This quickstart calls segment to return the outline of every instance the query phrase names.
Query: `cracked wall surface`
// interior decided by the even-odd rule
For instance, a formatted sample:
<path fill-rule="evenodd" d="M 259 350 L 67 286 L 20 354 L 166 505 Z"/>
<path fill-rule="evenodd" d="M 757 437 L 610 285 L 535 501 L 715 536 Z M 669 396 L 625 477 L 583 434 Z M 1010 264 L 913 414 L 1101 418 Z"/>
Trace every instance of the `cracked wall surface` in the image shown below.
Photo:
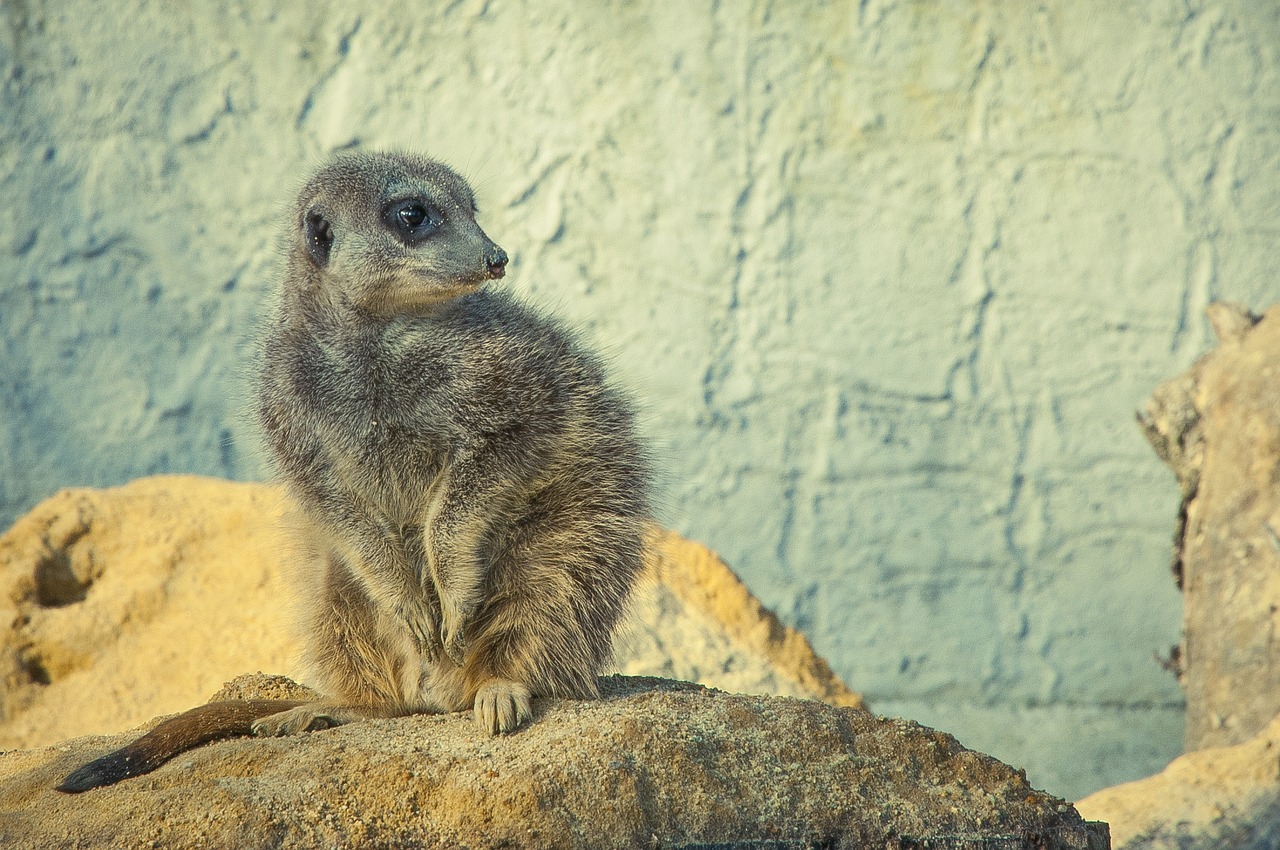
<path fill-rule="evenodd" d="M 275 274 L 277 218 L 305 172 L 329 150 L 351 144 L 419 148 L 453 163 L 477 184 L 483 225 L 514 257 L 506 284 L 572 319 L 638 397 L 665 468 L 665 521 L 713 547 L 879 711 L 916 717 L 1029 770 L 1033 782 L 1068 797 L 1155 771 L 1180 750 L 1182 696 L 1152 656 L 1177 642 L 1181 604 L 1166 570 L 1178 489 L 1133 425 L 1133 412 L 1157 383 L 1183 369 L 1210 343 L 1201 310 L 1213 298 L 1270 304 L 1280 277 L 1280 21 L 1271 5 L 1247 2 L 848 3 L 454 2 L 358 9 L 336 2 L 203 2 L 174 12 L 146 2 L 29 1 L 0 6 L 0 524 L 65 484 L 106 485 L 165 470 L 254 478 L 265 474 L 244 399 L 254 326 Z"/>

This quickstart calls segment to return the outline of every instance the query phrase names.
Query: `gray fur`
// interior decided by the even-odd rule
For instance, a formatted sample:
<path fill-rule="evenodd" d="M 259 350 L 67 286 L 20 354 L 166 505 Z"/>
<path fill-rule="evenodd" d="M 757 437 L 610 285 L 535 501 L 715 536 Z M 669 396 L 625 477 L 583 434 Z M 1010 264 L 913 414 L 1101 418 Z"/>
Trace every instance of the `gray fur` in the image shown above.
<path fill-rule="evenodd" d="M 291 217 L 286 272 L 278 311 L 265 339 L 258 393 L 259 415 L 281 476 L 298 505 L 308 659 L 329 702 L 292 709 L 257 722 L 258 734 L 283 734 L 361 717 L 471 709 L 487 731 L 509 731 L 529 718 L 531 696 L 591 697 L 640 566 L 649 524 L 650 473 L 627 400 L 607 385 L 600 363 L 563 328 L 488 283 L 503 274 L 507 256 L 477 226 L 472 192 L 464 180 L 442 164 L 411 155 L 358 153 L 332 159 L 303 187 Z M 421 207 L 398 219 L 396 210 L 414 198 Z M 424 219 L 425 235 L 401 226 Z"/>

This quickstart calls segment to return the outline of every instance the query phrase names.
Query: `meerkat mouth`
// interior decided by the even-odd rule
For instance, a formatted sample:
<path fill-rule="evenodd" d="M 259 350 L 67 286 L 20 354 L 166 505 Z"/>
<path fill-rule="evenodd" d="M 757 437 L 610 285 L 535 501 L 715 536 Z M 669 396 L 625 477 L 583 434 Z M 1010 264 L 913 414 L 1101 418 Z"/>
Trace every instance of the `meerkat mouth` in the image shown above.
<path fill-rule="evenodd" d="M 462 277 L 451 280 L 431 278 L 423 283 L 411 284 L 400 282 L 377 293 L 370 300 L 369 305 L 375 313 L 386 315 L 421 312 L 475 292 L 485 287 L 491 281 L 484 277 Z"/>

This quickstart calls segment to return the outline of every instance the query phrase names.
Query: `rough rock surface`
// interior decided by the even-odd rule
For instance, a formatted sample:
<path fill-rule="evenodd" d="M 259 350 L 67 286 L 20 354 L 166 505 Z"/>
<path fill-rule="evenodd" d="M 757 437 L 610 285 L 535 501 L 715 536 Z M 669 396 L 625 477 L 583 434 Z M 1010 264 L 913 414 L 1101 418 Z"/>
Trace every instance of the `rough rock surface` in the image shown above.
<path fill-rule="evenodd" d="M 1155 776 L 1098 791 L 1077 803 L 1083 815 L 1109 821 L 1117 850 L 1258 850 L 1280 846 L 1280 671 L 1275 634 L 1280 622 L 1280 537 L 1280 361 L 1280 304 L 1258 317 L 1237 304 L 1215 303 L 1206 312 L 1220 344 L 1183 373 L 1158 386 L 1139 419 L 1156 452 L 1176 472 L 1183 495 L 1174 541 L 1173 575 L 1185 598 L 1185 637 L 1169 659 L 1187 693 L 1187 752 Z"/>
<path fill-rule="evenodd" d="M 1158 775 L 1095 792 L 1075 805 L 1084 817 L 1109 822 L 1115 850 L 1270 850 L 1280 846 L 1280 717 L 1276 718 L 1251 740 L 1233 746 L 1205 748 L 1179 757 Z"/>
<path fill-rule="evenodd" d="M 1280 305 L 1271 307 L 1260 319 L 1238 305 L 1214 304 L 1208 314 L 1221 343 L 1186 372 L 1157 388 L 1141 419 L 1152 444 L 1178 475 L 1184 497 L 1174 546 L 1174 575 L 1184 594 L 1184 634 L 1173 661 L 1187 695 L 1186 742 L 1187 750 L 1247 742 L 1280 712 L 1280 506 L 1280 322 Z"/>
<path fill-rule="evenodd" d="M 51 787 L 71 769 L 138 734 L 83 738 L 0 754 L 0 845 L 19 840 L 39 846 L 298 847 L 684 846 L 691 842 L 765 840 L 772 847 L 896 846 L 920 838 L 946 846 L 1102 848 L 1106 827 L 1088 828 L 1070 805 L 1030 788 L 1024 774 L 911 722 L 874 719 L 797 633 L 781 625 L 709 550 L 669 535 L 650 561 L 650 590 L 633 618 L 618 663 L 623 669 L 695 674 L 707 681 L 818 698 L 731 695 L 668 679 L 608 677 L 603 702 L 537 701 L 535 723 L 515 735 L 493 739 L 478 734 L 466 713 L 363 723 L 289 740 L 235 739 L 192 750 L 149 775 L 73 797 Z M 3 745 L 28 747 L 93 730 L 122 730 L 153 714 L 191 707 L 212 693 L 209 677 L 256 666 L 286 670 L 296 647 L 286 632 L 288 540 L 280 531 L 283 501 L 275 488 L 190 477 L 157 477 L 108 491 L 67 490 L 46 501 L 0 538 L 0 596 L 12 628 L 3 635 Z M 310 692 L 285 678 L 252 674 L 232 681 L 212 698 L 306 697 Z"/>
<path fill-rule="evenodd" d="M 0 748 L 33 747 L 80 735 L 119 732 L 151 718 L 202 703 L 228 678 L 257 669 L 294 674 L 299 645 L 291 626 L 287 566 L 289 543 L 281 522 L 283 504 L 275 487 L 194 477 L 161 476 L 109 490 L 66 490 L 45 501 L 0 537 L 0 655 Z M 696 681 L 732 691 L 811 697 L 855 708 L 863 704 L 812 650 L 804 636 L 778 622 L 711 551 L 675 535 L 665 535 L 651 560 L 649 578 L 619 643 L 617 669 L 633 675 L 658 675 Z"/>
<path fill-rule="evenodd" d="M 291 739 L 238 739 L 195 749 L 149 775 L 72 797 L 51 789 L 64 773 L 129 737 L 79 739 L 60 746 L 0 755 L 0 844 L 20 840 L 44 846 L 300 848 L 321 847 L 679 847 L 697 843 L 779 848 L 892 847 L 1107 848 L 1105 826 L 1089 826 L 1065 802 L 1031 789 L 1022 772 L 959 746 L 953 738 L 906 721 L 878 719 L 864 711 L 791 698 L 731 695 L 669 680 L 617 677 L 603 680 L 605 699 L 597 702 L 537 701 L 533 725 L 511 736 L 482 736 L 465 713 L 359 723 Z M 227 693 L 258 696 L 257 677 L 245 677 Z M 272 695 L 281 694 L 280 682 L 266 681 Z"/>

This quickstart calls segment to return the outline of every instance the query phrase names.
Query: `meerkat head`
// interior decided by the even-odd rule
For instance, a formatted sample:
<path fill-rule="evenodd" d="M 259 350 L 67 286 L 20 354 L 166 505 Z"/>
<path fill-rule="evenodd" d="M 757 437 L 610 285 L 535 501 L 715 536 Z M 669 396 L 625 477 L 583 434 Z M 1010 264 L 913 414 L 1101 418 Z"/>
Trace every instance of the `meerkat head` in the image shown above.
<path fill-rule="evenodd" d="M 355 153 L 338 156 L 318 171 L 303 188 L 295 208 L 290 244 L 291 262 L 300 274 L 300 283 L 377 315 L 391 315 L 414 311 L 475 290 L 487 282 L 504 276 L 508 255 L 486 235 L 475 221 L 477 210 L 473 193 L 467 182 L 444 164 L 412 155 L 388 153 Z"/>

